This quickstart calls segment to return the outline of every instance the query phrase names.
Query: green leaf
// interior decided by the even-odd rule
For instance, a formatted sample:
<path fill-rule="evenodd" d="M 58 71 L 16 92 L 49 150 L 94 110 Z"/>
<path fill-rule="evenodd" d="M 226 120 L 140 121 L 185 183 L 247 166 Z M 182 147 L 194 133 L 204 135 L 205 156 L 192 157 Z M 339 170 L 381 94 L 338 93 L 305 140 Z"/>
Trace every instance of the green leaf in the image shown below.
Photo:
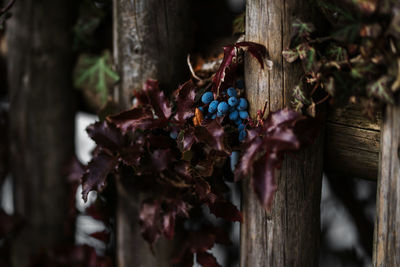
<path fill-rule="evenodd" d="M 108 92 L 109 88 L 116 83 L 119 79 L 118 74 L 112 69 L 112 65 L 111 58 L 109 51 L 105 51 L 101 56 L 92 56 L 85 54 L 83 54 L 79 57 L 78 62 L 75 68 L 74 77 L 74 83 L 75 87 L 84 90 L 89 90 L 96 93 L 100 98 L 103 105 L 107 102 Z"/>

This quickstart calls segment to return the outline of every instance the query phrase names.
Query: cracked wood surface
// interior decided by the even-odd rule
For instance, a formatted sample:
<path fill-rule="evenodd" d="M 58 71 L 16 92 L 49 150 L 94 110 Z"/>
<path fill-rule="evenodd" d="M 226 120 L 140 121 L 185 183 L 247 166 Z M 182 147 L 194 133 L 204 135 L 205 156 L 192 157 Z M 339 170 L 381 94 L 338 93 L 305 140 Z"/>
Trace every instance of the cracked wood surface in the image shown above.
<path fill-rule="evenodd" d="M 157 79 L 160 83 L 160 88 L 171 91 L 178 88 L 178 83 L 184 81 L 187 72 L 186 57 L 189 49 L 188 40 L 192 40 L 188 34 L 190 27 L 189 20 L 188 1 L 184 0 L 114 0 L 113 10 L 114 57 L 121 80 L 119 85 L 114 92 L 114 97 L 120 105 L 121 110 L 131 107 L 133 92 L 141 89 L 148 78 Z M 141 196 L 136 196 L 126 191 L 120 180 L 117 184 L 117 209 L 116 216 L 117 262 L 119 267 L 146 267 L 155 266 L 159 267 L 170 266 L 170 253 L 174 246 L 169 242 L 159 241 L 155 249 L 155 255 L 152 254 L 148 245 L 141 236 L 138 220 Z"/>
<path fill-rule="evenodd" d="M 242 207 L 244 219 L 241 229 L 241 266 L 272 266 L 276 267 L 291 266 L 317 266 L 319 257 L 320 227 L 320 202 L 322 171 L 323 132 L 315 144 L 306 150 L 296 154 L 296 158 L 292 157 L 286 157 L 277 176 L 278 189 L 276 193 L 271 213 L 267 214 L 259 204 L 248 180 L 243 182 Z M 268 100 L 268 110 L 273 111 L 290 105 L 292 88 L 298 83 L 301 72 L 301 67 L 295 64 L 287 64 L 282 57 L 282 51 L 289 46 L 291 26 L 294 18 L 311 13 L 307 1 L 285 0 L 248 0 L 246 15 L 246 40 L 264 44 L 274 65 L 271 71 L 261 70 L 256 61 L 248 55 L 245 60 L 245 77 L 248 99 L 252 108 L 250 111 L 253 117 L 258 109 L 262 109 L 266 100 Z"/>
<path fill-rule="evenodd" d="M 380 163 L 378 174 L 377 209 L 375 224 L 373 260 L 373 266 L 378 267 L 400 266 L 400 236 L 399 232 L 400 226 L 400 167 L 399 159 L 400 155 L 400 106 L 387 106 L 384 116 L 381 138 Z"/>

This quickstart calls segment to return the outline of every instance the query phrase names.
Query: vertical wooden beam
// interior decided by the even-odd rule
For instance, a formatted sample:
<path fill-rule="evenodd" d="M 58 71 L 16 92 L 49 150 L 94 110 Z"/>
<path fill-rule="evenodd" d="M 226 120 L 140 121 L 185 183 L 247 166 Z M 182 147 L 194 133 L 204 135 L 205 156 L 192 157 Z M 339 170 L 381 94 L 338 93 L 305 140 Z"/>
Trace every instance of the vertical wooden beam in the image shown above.
<path fill-rule="evenodd" d="M 190 30 L 188 0 L 114 0 L 114 56 L 121 79 L 120 87 L 115 90 L 114 95 L 122 108 L 130 108 L 132 101 L 132 93 L 136 90 L 141 90 L 145 81 L 150 78 L 160 81 L 160 87 L 171 91 L 177 88 L 179 82 L 183 81 L 187 70 L 186 57 L 190 47 L 188 41 L 192 39 L 187 35 Z M 169 255 L 171 246 L 160 245 L 156 250 L 155 256 L 151 254 L 149 247 L 141 236 L 138 221 L 138 213 L 140 206 L 140 196 L 129 194 L 122 183 L 118 181 L 117 186 L 118 196 L 117 219 L 117 261 L 119 267 L 142 266 L 170 266 Z"/>
<path fill-rule="evenodd" d="M 26 266 L 32 255 L 61 244 L 72 244 L 74 235 L 65 231 L 68 220 L 68 205 L 69 193 L 65 168 L 74 153 L 74 124 L 73 93 L 71 77 L 72 66 L 71 31 L 74 16 L 73 10 L 75 1 L 65 0 L 56 1 L 50 0 L 35 1 L 31 0 L 16 1 L 13 10 L 13 17 L 7 22 L 8 60 L 8 75 L 10 94 L 10 154 L 11 172 L 14 183 L 14 193 L 15 211 L 24 217 L 26 223 L 13 242 L 12 253 L 12 262 L 15 267 Z"/>
<path fill-rule="evenodd" d="M 399 161 L 400 153 L 400 106 L 387 106 L 384 116 L 383 126 L 381 132 L 381 139 L 380 162 L 378 176 L 377 207 L 377 211 L 375 225 L 373 258 L 373 267 L 400 266 L 400 174 L 400 165 Z"/>
<path fill-rule="evenodd" d="M 271 213 L 267 214 L 262 208 L 253 192 L 249 180 L 243 184 L 242 207 L 244 219 L 241 229 L 241 266 L 272 266 L 276 267 L 293 266 L 317 266 L 319 257 L 320 227 L 320 202 L 322 171 L 322 141 L 323 132 L 313 146 L 293 157 L 286 157 L 277 176 L 278 189 L 276 193 Z M 247 57 L 245 61 L 245 76 L 247 95 L 251 109 L 251 115 L 254 117 L 258 109 L 262 109 L 266 100 L 268 101 L 268 110 L 273 111 L 291 105 L 291 91 L 298 82 L 301 72 L 301 66 L 285 63 L 281 52 L 289 47 L 291 27 L 295 17 L 301 17 L 310 12 L 307 0 L 248 0 L 246 8 L 246 40 L 256 42 L 265 45 L 273 62 L 273 67 L 271 71 L 261 70 L 254 59 Z"/>

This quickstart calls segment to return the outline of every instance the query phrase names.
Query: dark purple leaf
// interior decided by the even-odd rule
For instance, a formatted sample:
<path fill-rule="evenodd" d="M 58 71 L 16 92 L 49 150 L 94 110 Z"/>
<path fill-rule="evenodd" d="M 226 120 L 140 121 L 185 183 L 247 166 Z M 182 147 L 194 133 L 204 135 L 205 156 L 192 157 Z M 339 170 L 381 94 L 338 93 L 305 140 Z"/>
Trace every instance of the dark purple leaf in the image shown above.
<path fill-rule="evenodd" d="M 142 234 L 145 239 L 152 245 L 162 234 L 168 239 L 172 239 L 174 235 L 175 225 L 175 221 L 177 216 L 184 217 L 188 217 L 188 208 L 186 204 L 182 201 L 178 200 L 147 200 L 142 203 L 140 214 L 140 222 Z"/>
<path fill-rule="evenodd" d="M 209 209 L 210 207 L 210 212 L 219 218 L 222 218 L 229 221 L 237 221 L 242 222 L 242 216 L 241 212 L 237 209 L 237 207 L 230 202 L 223 200 L 218 199 L 212 203 L 208 203 Z"/>
<path fill-rule="evenodd" d="M 168 119 L 171 116 L 172 112 L 172 108 L 170 107 L 170 103 L 168 98 L 164 95 L 164 92 L 159 89 L 158 81 L 149 79 L 145 83 L 143 91 L 147 94 L 150 103 L 154 110 L 156 115 L 160 118 L 164 119 Z"/>
<path fill-rule="evenodd" d="M 252 166 L 258 155 L 263 153 L 262 143 L 263 145 L 262 138 L 258 137 L 253 139 L 249 142 L 245 143 L 245 147 L 235 171 L 235 180 L 237 181 L 251 174 Z"/>
<path fill-rule="evenodd" d="M 256 43 L 250 42 L 239 42 L 234 45 L 247 51 L 254 57 L 255 57 L 261 66 L 262 70 L 264 67 L 264 58 L 266 57 L 267 53 L 265 46 Z"/>
<path fill-rule="evenodd" d="M 157 119 L 153 117 L 152 111 L 146 108 L 136 108 L 111 116 L 107 117 L 107 121 L 114 123 L 124 134 L 129 130 L 134 131 L 136 129 L 140 129 L 145 130 L 157 128 L 162 128 L 168 125 L 168 120 L 164 119 Z"/>
<path fill-rule="evenodd" d="M 167 169 L 169 164 L 175 160 L 177 160 L 176 159 L 170 149 L 158 149 L 153 152 L 151 156 L 152 165 L 155 171 L 160 172 Z"/>
<path fill-rule="evenodd" d="M 224 46 L 224 57 L 222 62 L 218 70 L 215 74 L 213 78 L 213 92 L 215 93 L 219 92 L 221 85 L 224 81 L 228 70 L 230 68 L 233 61 L 238 61 L 236 60 L 237 54 L 237 49 L 234 45 Z"/>
<path fill-rule="evenodd" d="M 197 87 L 194 84 L 191 80 L 189 80 L 178 88 L 174 93 L 176 99 L 177 109 L 176 113 L 175 118 L 178 122 L 183 122 L 187 119 L 194 116 L 194 108 L 193 106 L 195 102 L 196 92 Z"/>
<path fill-rule="evenodd" d="M 197 261 L 201 266 L 206 267 L 219 267 L 222 265 L 219 265 L 215 257 L 211 254 L 207 252 L 200 252 L 196 254 L 196 257 Z"/>
<path fill-rule="evenodd" d="M 77 184 L 81 181 L 81 178 L 85 171 L 85 168 L 83 164 L 74 156 L 71 160 L 66 167 L 67 178 L 70 183 Z"/>
<path fill-rule="evenodd" d="M 104 122 L 97 122 L 87 127 L 86 131 L 87 131 L 89 136 L 95 141 L 97 145 L 108 149 L 111 151 L 117 151 L 120 147 L 124 145 L 125 141 L 120 130 L 115 127 L 115 125 L 102 121 Z"/>
<path fill-rule="evenodd" d="M 160 228 L 160 203 L 157 201 L 146 201 L 142 203 L 140 211 L 139 220 L 140 218 L 141 231 L 144 238 L 147 241 L 152 245 L 159 238 L 161 233 Z"/>
<path fill-rule="evenodd" d="M 253 188 L 256 194 L 265 210 L 270 211 L 272 203 L 274 194 L 277 188 L 275 180 L 275 170 L 282 160 L 278 158 L 276 154 L 272 153 L 273 154 L 266 154 L 257 160 L 254 164 L 253 168 L 254 170 L 252 184 L 253 184 Z"/>
<path fill-rule="evenodd" d="M 100 151 L 97 155 L 96 154 L 89 163 L 83 176 L 82 177 L 82 196 L 85 203 L 87 200 L 88 193 L 93 190 L 100 192 L 103 190 L 106 185 L 106 179 L 109 173 L 116 167 L 117 161 L 116 157 L 110 155 L 104 151 Z"/>
<path fill-rule="evenodd" d="M 188 129 L 183 131 L 183 132 L 178 139 L 179 144 L 180 148 L 183 152 L 191 150 L 192 145 L 194 144 L 196 140 L 194 134 L 194 128 L 190 128 Z"/>
<path fill-rule="evenodd" d="M 210 146 L 212 149 L 224 152 L 230 154 L 230 153 L 229 149 L 225 146 L 224 133 L 224 127 L 217 120 L 213 120 L 213 121 L 209 123 L 204 126 L 201 126 L 195 127 L 194 134 L 198 142 L 201 142 L 206 144 Z"/>

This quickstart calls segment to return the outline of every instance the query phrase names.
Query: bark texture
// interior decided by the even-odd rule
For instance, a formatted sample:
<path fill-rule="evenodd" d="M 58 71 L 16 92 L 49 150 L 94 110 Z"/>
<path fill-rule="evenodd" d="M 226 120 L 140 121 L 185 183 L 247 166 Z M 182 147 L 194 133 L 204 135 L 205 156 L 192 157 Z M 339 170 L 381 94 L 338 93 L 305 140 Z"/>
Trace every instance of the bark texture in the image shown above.
<path fill-rule="evenodd" d="M 114 97 L 119 103 L 121 108 L 129 108 L 132 102 L 131 98 L 134 91 L 141 90 L 145 81 L 150 78 L 158 80 L 162 89 L 172 91 L 178 87 L 178 83 L 184 81 L 187 72 L 186 57 L 190 47 L 187 41 L 192 39 L 187 36 L 190 30 L 188 0 L 114 0 L 114 56 L 121 79 L 120 86 L 114 91 Z M 138 222 L 138 214 L 140 206 L 140 196 L 133 195 L 126 191 L 123 181 L 119 181 L 117 185 L 118 195 L 117 220 L 117 261 L 119 267 L 142 266 L 170 266 L 169 257 L 173 246 L 169 244 L 159 244 L 155 251 L 155 255 L 151 254 L 149 247 L 141 235 Z"/>
<path fill-rule="evenodd" d="M 276 267 L 297 266 L 317 266 L 319 255 L 320 231 L 320 203 L 323 149 L 323 132 L 313 146 L 293 157 L 286 157 L 277 178 L 278 188 L 275 197 L 271 213 L 267 214 L 262 208 L 253 192 L 249 180 L 243 184 L 242 207 L 244 219 L 241 229 L 241 266 L 272 266 Z M 268 101 L 268 111 L 273 111 L 290 105 L 292 88 L 299 82 L 301 67 L 286 63 L 282 56 L 282 51 L 289 47 L 291 26 L 294 19 L 310 12 L 307 1 L 285 0 L 248 0 L 246 15 L 246 40 L 264 44 L 274 65 L 271 71 L 261 70 L 256 61 L 252 57 L 247 57 L 245 63 L 245 77 L 248 99 L 250 103 L 252 117 L 254 117 L 258 109 L 262 109 L 266 100 Z"/>
<path fill-rule="evenodd" d="M 65 233 L 66 228 L 69 192 L 65 170 L 66 165 L 73 155 L 74 149 L 74 127 L 73 92 L 71 79 L 71 60 L 72 55 L 70 38 L 71 26 L 71 7 L 74 1 L 66 0 L 55 1 L 51 0 L 36 1 L 32 0 L 20 0 L 15 3 L 12 11 L 14 16 L 8 21 L 7 37 L 8 41 L 8 74 L 10 93 L 10 131 L 11 169 L 14 182 L 14 193 L 15 211 L 23 216 L 26 221 L 22 230 L 16 238 L 13 244 L 12 255 L 13 267 L 25 266 L 31 255 L 60 243 L 65 243 L 73 240 L 73 235 Z"/>
<path fill-rule="evenodd" d="M 183 81 L 182 74 L 187 73 L 186 56 L 189 50 L 188 41 L 192 39 L 187 35 L 190 28 L 188 21 L 189 14 L 188 1 L 182 0 L 114 0 L 114 57 L 117 62 L 119 72 L 121 76 L 121 86 L 115 93 L 116 98 L 124 108 L 131 106 L 131 99 L 132 93 L 136 90 L 141 90 L 145 81 L 149 78 L 157 79 L 162 87 L 171 91 L 177 88 L 178 84 Z"/>
<path fill-rule="evenodd" d="M 378 180 L 377 205 L 377 211 L 375 225 L 373 260 L 373 266 L 378 267 L 400 266 L 400 236 L 399 232 L 400 226 L 400 165 L 399 161 L 400 155 L 400 106 L 387 106 L 384 116 L 381 139 L 380 162 Z"/>

